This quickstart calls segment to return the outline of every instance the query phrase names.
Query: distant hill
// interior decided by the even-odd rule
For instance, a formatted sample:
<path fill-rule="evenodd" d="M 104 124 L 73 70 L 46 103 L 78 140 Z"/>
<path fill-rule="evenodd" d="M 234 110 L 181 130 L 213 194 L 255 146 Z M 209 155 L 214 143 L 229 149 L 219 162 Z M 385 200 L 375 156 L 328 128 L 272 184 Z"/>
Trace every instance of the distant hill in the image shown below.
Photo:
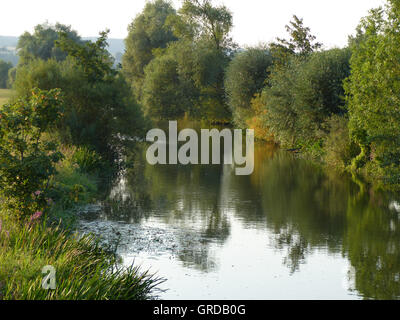
<path fill-rule="evenodd" d="M 18 41 L 19 37 L 9 36 L 0 36 L 0 59 L 9 62 L 13 63 L 15 66 L 18 62 L 18 57 L 16 53 L 16 48 Z M 120 63 L 122 55 L 125 50 L 124 39 L 115 39 L 111 38 L 107 40 L 109 44 L 108 50 L 114 57 L 116 59 L 116 63 Z M 81 39 L 86 40 L 94 41 L 98 38 L 94 37 L 84 37 Z"/>
<path fill-rule="evenodd" d="M 108 50 L 114 57 L 119 53 L 123 54 L 125 50 L 125 47 L 124 40 L 122 39 L 109 38 L 108 40 L 108 44 L 109 44 Z M 94 37 L 84 37 L 81 39 L 86 40 L 94 41 L 98 38 Z"/>
<path fill-rule="evenodd" d="M 15 66 L 18 62 L 18 57 L 16 53 L 16 48 L 18 41 L 18 37 L 8 36 L 0 36 L 0 59 L 6 61 L 6 62 L 10 62 Z"/>
<path fill-rule="evenodd" d="M 0 48 L 3 47 L 11 47 L 15 48 L 17 45 L 18 41 L 18 37 L 8 36 L 0 36 Z"/>

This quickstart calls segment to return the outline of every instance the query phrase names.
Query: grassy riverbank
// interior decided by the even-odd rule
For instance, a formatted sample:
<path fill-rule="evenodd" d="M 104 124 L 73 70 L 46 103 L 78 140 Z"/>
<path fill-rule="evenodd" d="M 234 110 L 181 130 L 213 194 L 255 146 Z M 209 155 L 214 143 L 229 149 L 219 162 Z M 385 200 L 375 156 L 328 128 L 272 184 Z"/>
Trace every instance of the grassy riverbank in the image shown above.
<path fill-rule="evenodd" d="M 93 171 L 88 167 L 90 163 L 94 164 L 93 154 L 86 150 L 70 147 L 63 150 L 66 158 L 57 166 L 57 173 L 51 182 L 54 186 L 53 199 L 46 218 L 35 219 L 31 222 L 20 222 L 4 211 L 0 211 L 0 299 L 19 299 L 60 300 L 71 299 L 75 300 L 118 299 L 126 300 L 131 299 L 140 300 L 153 298 L 157 287 L 163 280 L 136 267 L 124 268 L 120 266 L 120 262 L 115 253 L 105 248 L 100 247 L 96 239 L 92 237 L 81 237 L 74 233 L 73 227 L 78 207 L 96 201 L 99 196 L 99 186 L 100 179 L 99 170 Z M 56 271 L 56 290 L 43 290 L 42 285 L 43 276 L 42 267 L 52 265 Z"/>
<path fill-rule="evenodd" d="M 48 228 L 44 222 L 33 225 L 21 225 L 2 217 L 2 223 L 0 237 L 0 299 L 59 300 L 95 300 L 99 299 L 112 300 L 120 299 L 125 300 L 130 299 L 139 300 L 152 298 L 155 287 L 159 284 L 160 280 L 136 267 L 126 268 L 119 267 L 117 257 L 112 253 L 100 247 L 94 238 L 88 237 L 80 238 L 58 228 Z M 56 290 L 46 290 L 42 288 L 43 273 L 42 268 L 48 265 L 54 266 L 56 273 Z"/>

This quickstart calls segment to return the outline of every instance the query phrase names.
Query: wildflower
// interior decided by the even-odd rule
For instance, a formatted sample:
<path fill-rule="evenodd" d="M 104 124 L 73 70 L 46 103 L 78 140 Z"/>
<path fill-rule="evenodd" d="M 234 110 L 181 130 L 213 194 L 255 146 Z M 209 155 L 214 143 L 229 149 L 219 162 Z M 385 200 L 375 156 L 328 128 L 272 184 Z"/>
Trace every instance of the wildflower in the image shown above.
<path fill-rule="evenodd" d="M 42 215 L 44 213 L 41 211 L 36 212 L 34 215 L 31 216 L 30 221 L 31 222 L 38 220 Z"/>
<path fill-rule="evenodd" d="M 35 196 L 39 196 L 41 193 L 41 191 L 39 190 L 34 193 Z"/>

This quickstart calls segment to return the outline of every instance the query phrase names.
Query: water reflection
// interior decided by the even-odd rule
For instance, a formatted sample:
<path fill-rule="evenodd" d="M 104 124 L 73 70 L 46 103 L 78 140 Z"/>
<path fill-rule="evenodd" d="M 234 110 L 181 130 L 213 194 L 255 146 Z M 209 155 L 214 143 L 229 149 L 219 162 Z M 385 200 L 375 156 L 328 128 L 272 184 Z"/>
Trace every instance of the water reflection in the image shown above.
<path fill-rule="evenodd" d="M 226 248 L 234 248 L 234 243 L 240 243 L 242 235 L 249 231 L 257 236 L 248 245 L 247 257 L 253 247 L 265 246 L 265 258 L 258 250 L 252 257 L 254 265 L 279 258 L 287 276 L 309 272 L 307 278 L 312 284 L 313 274 L 303 268 L 317 258 L 325 263 L 330 259 L 344 259 L 348 261 L 348 290 L 363 298 L 380 299 L 398 299 L 400 295 L 400 251 L 399 196 L 370 190 L 355 183 L 347 176 L 323 171 L 316 166 L 289 153 L 278 150 L 274 146 L 258 143 L 255 149 L 255 170 L 252 176 L 236 176 L 231 166 L 218 165 L 212 166 L 152 166 L 145 163 L 144 152 L 136 154 L 135 166 L 127 171 L 116 185 L 97 220 L 118 223 L 121 231 L 124 226 L 158 227 L 152 231 L 135 231 L 135 239 L 127 238 L 130 245 L 125 248 L 125 252 L 134 250 L 141 232 L 149 232 L 148 240 L 154 242 L 155 236 L 166 240 L 156 248 L 156 258 L 167 251 L 171 253 L 170 260 L 178 272 L 196 270 L 206 273 L 216 272 L 224 266 L 223 253 Z M 249 277 L 246 269 L 235 270 L 235 277 Z M 267 267 L 260 264 L 258 276 L 262 278 Z M 234 251 L 239 261 L 245 253 L 238 250 Z M 324 298 L 331 288 L 326 287 L 326 292 L 320 292 L 320 298 Z M 293 278 L 288 283 L 294 287 L 299 285 Z M 174 264 L 175 259 L 180 261 L 180 265 Z M 257 289 L 262 298 L 263 291 Z M 270 248 L 276 253 L 271 255 Z"/>

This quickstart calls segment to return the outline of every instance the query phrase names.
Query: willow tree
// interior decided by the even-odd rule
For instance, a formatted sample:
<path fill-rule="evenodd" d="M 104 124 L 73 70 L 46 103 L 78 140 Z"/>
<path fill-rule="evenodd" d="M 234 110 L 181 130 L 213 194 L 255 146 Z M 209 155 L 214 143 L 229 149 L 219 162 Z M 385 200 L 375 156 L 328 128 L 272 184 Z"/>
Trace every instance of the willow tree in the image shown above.
<path fill-rule="evenodd" d="M 170 42 L 177 40 L 171 29 L 166 23 L 168 16 L 177 14 L 175 10 L 168 1 L 161 0 L 158 0 L 147 3 L 144 9 L 133 21 L 128 28 L 129 33 L 125 41 L 126 51 L 122 58 L 123 73 L 133 88 L 137 98 L 141 98 L 141 91 L 145 75 L 144 70 L 154 57 L 154 51 L 158 49 L 165 49 Z"/>
<path fill-rule="evenodd" d="M 272 56 L 267 48 L 261 47 L 256 48 L 249 48 L 235 55 L 226 70 L 225 81 L 225 89 L 228 99 L 229 105 L 232 111 L 234 123 L 242 128 L 246 127 L 246 120 L 252 116 L 253 110 L 251 109 L 252 101 L 257 95 L 261 93 L 266 84 L 266 81 L 269 75 L 269 72 L 273 62 Z"/>

